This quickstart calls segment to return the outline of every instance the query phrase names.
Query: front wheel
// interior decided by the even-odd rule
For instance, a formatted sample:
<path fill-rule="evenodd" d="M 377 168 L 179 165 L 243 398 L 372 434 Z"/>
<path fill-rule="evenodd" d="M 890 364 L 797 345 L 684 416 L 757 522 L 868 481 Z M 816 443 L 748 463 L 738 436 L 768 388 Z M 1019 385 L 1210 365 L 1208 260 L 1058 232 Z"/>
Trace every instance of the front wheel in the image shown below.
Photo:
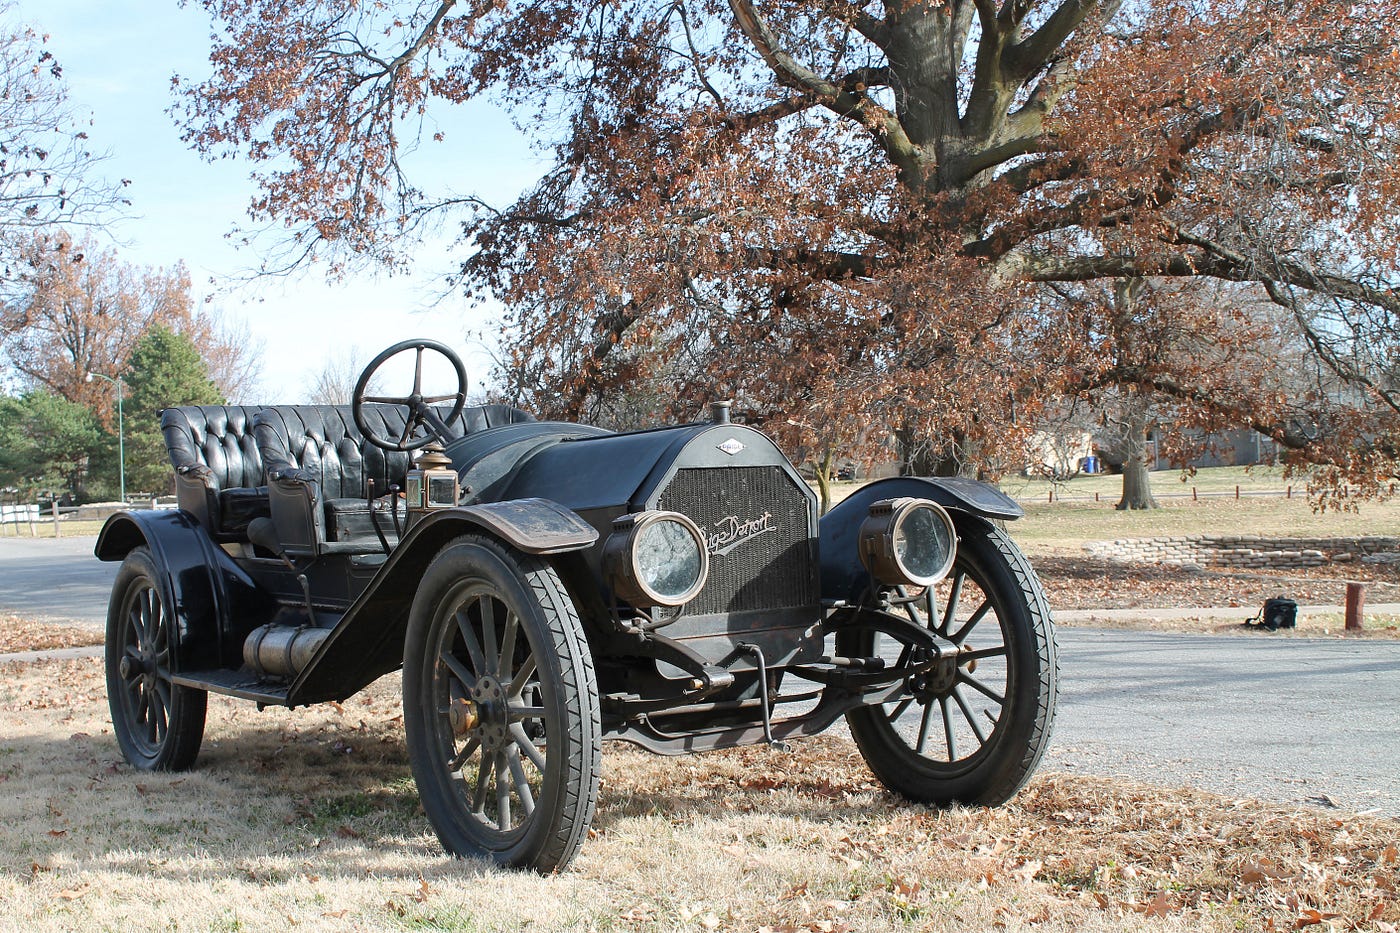
<path fill-rule="evenodd" d="M 944 806 L 956 803 L 993 806 L 1007 801 L 1025 784 L 1041 759 L 1048 744 L 1056 702 L 1058 662 L 1050 611 L 1035 572 L 1010 538 L 996 526 L 971 518 L 958 520 L 960 541 L 950 578 L 918 595 L 894 599 L 894 605 L 918 624 L 929 628 L 944 647 L 957 652 L 957 664 L 939 674 L 908 679 L 899 694 L 883 704 L 855 709 L 846 715 L 852 735 L 873 773 L 889 788 L 912 800 Z M 920 650 L 866 630 L 850 648 L 868 656 L 883 654 L 906 659 Z"/>
<path fill-rule="evenodd" d="M 501 865 L 550 872 L 568 865 L 584 839 L 596 804 L 601 763 L 599 704 L 591 657 L 575 609 L 557 574 L 548 564 L 483 537 L 467 536 L 450 543 L 436 556 L 422 580 L 412 606 L 405 645 L 403 700 L 406 739 L 411 766 L 425 811 L 445 849 L 456 856 L 486 856 Z"/>

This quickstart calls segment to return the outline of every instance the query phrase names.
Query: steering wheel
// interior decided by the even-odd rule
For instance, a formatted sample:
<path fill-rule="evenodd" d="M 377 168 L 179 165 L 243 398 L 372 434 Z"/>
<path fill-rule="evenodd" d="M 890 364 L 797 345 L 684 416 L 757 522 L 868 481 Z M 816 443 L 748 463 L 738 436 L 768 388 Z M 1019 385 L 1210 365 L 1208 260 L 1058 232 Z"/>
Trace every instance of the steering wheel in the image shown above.
<path fill-rule="evenodd" d="M 463 362 L 450 348 L 439 342 L 427 339 L 413 339 L 399 342 L 382 351 L 367 366 L 357 381 L 352 398 L 353 419 L 367 441 L 383 449 L 397 451 L 416 450 L 435 438 L 445 444 L 451 439 L 447 423 L 455 420 L 462 411 L 466 400 L 467 378 Z M 413 389 L 407 396 L 372 396 L 365 393 L 374 374 L 391 358 L 407 350 L 416 351 Z M 422 394 L 423 355 L 426 349 L 444 356 L 453 365 L 457 381 L 456 392 L 452 394 L 428 396 Z M 364 403 L 379 403 L 406 407 L 408 412 L 403 433 L 396 439 L 381 436 L 366 422 Z M 443 420 L 431 405 L 451 400 L 455 403 L 449 415 Z M 427 426 L 429 434 L 416 438 L 412 437 L 419 426 Z"/>

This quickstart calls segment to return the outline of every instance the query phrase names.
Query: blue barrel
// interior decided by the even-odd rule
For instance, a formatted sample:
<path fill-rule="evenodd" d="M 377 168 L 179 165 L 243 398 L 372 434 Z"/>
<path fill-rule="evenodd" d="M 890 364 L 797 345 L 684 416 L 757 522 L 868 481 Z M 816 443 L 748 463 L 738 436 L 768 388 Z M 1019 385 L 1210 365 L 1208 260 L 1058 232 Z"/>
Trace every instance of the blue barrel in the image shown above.
<path fill-rule="evenodd" d="M 1082 459 L 1082 469 L 1085 474 L 1097 474 L 1099 471 L 1099 457 L 1090 455 Z"/>

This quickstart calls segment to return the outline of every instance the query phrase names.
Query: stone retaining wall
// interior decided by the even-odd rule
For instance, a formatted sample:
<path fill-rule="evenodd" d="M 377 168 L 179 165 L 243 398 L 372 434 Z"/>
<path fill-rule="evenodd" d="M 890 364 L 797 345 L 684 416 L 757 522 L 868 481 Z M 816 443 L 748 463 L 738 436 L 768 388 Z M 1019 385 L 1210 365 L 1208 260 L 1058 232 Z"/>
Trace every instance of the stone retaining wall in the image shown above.
<path fill-rule="evenodd" d="M 1306 568 L 1324 564 L 1357 561 L 1369 563 L 1400 563 L 1400 538 L 1387 536 L 1320 538 L 1302 538 L 1249 535 L 1188 535 L 1188 536 L 1089 542 L 1084 546 L 1091 555 L 1125 563 L 1142 563 L 1218 565 L 1234 567 Z"/>

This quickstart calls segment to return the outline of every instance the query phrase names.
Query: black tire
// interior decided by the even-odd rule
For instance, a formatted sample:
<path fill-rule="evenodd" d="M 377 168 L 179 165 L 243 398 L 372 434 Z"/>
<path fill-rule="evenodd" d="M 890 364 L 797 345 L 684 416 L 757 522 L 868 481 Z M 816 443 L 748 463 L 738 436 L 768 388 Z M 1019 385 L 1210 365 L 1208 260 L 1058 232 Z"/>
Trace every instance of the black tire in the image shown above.
<path fill-rule="evenodd" d="M 996 806 L 1010 799 L 1028 781 L 1048 746 L 1057 696 L 1058 661 L 1050 610 L 1034 571 L 1009 536 L 989 522 L 958 516 L 959 546 L 951 576 L 905 607 L 913 618 L 951 642 L 971 645 L 973 665 L 961 663 L 951 684 L 906 684 L 905 693 L 883 704 L 859 708 L 846 715 L 853 736 L 872 773 L 888 788 L 912 800 L 942 806 L 957 804 Z M 887 637 L 864 635 L 862 649 L 877 654 L 883 637 L 885 655 L 902 649 Z"/>
<path fill-rule="evenodd" d="M 445 849 L 454 855 L 488 857 L 503 866 L 550 872 L 567 866 L 583 842 L 596 805 L 601 764 L 599 703 L 591 655 L 571 599 L 553 569 L 541 559 L 521 554 L 485 537 L 465 536 L 445 546 L 434 559 L 420 583 L 410 613 L 404 656 L 403 709 L 409 758 L 423 807 Z"/>
<path fill-rule="evenodd" d="M 200 750 L 206 718 L 207 692 L 171 683 L 174 620 L 167 611 L 156 564 L 148 549 L 140 546 L 129 553 L 118 571 L 109 605 L 105 642 L 105 663 L 108 699 L 115 734 L 124 758 L 139 770 L 181 771 L 192 766 Z"/>

